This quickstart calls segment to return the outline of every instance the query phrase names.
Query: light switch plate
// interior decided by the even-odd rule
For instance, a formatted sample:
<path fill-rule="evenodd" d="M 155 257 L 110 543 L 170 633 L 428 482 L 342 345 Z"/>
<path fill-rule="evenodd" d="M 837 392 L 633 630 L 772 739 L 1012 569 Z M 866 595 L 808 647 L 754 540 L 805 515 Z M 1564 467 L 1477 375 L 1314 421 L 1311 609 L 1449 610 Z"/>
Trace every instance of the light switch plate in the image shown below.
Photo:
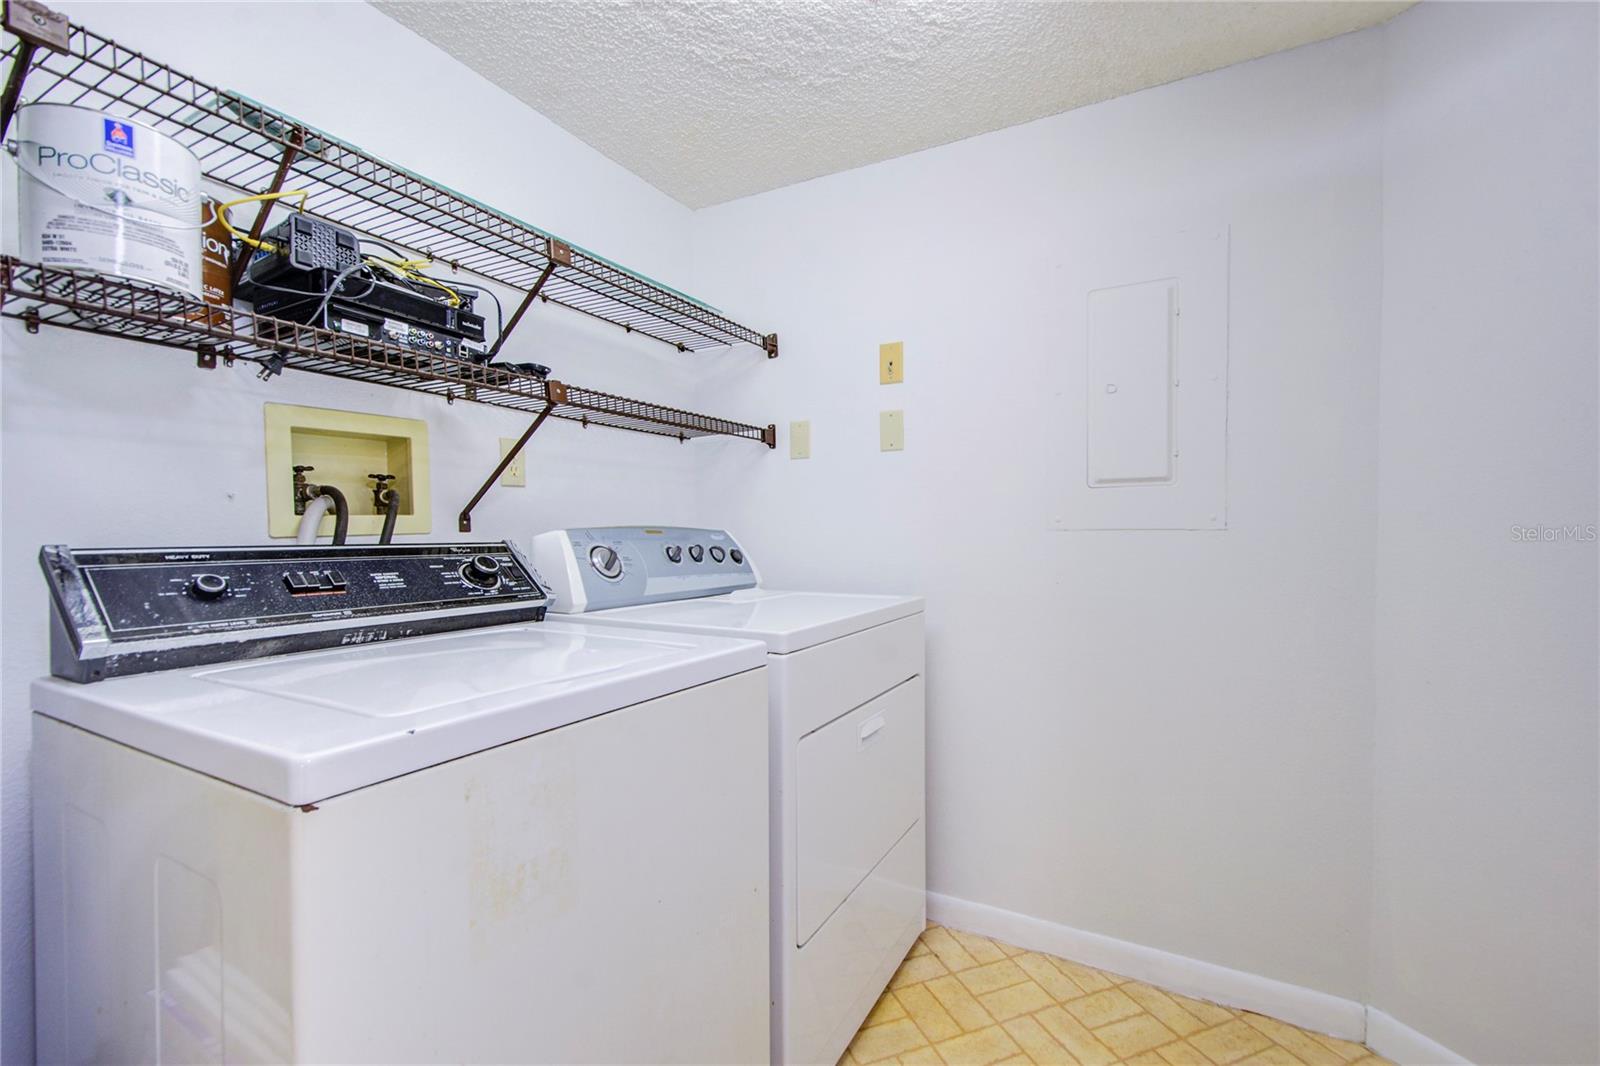
<path fill-rule="evenodd" d="M 889 410 L 880 412 L 880 451 L 900 451 L 904 449 L 904 422 L 902 410 Z"/>
<path fill-rule="evenodd" d="M 809 419 L 799 421 L 791 421 L 789 427 L 789 446 L 791 459 L 809 459 L 811 446 Z"/>
<path fill-rule="evenodd" d="M 880 344 L 879 352 L 880 366 L 880 384 L 902 383 L 904 379 L 904 342 L 897 341 Z"/>
<path fill-rule="evenodd" d="M 526 449 L 524 448 L 502 473 L 498 484 L 505 487 L 526 487 L 526 469 L 525 465 Z M 499 438 L 500 455 L 502 459 L 518 441 L 514 438 Z"/>

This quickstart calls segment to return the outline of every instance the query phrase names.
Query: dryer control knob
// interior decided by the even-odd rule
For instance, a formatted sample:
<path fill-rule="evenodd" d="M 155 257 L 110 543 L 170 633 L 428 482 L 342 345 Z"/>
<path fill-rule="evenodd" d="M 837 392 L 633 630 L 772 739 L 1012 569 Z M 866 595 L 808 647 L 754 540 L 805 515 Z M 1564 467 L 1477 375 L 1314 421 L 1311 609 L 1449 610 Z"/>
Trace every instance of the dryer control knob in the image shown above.
<path fill-rule="evenodd" d="M 622 560 L 616 551 L 608 546 L 598 545 L 591 549 L 589 556 L 591 564 L 597 573 L 607 580 L 617 580 L 622 576 L 623 570 Z"/>
<path fill-rule="evenodd" d="M 227 594 L 230 590 L 230 583 L 227 577 L 213 573 L 196 574 L 191 583 L 190 590 L 195 598 L 206 601 L 216 600 Z"/>
<path fill-rule="evenodd" d="M 744 555 L 739 548 L 730 549 L 729 556 L 732 562 L 737 565 L 743 563 L 744 559 Z"/>
<path fill-rule="evenodd" d="M 714 545 L 709 550 L 710 555 L 714 561 L 719 563 L 723 561 L 725 557 L 725 552 L 723 548 Z"/>
<path fill-rule="evenodd" d="M 681 563 L 683 554 L 681 546 L 676 545 L 668 545 L 665 549 L 665 554 L 668 560 L 675 564 Z"/>
<path fill-rule="evenodd" d="M 697 563 L 702 561 L 704 557 L 704 550 L 699 544 L 689 546 L 688 552 L 692 560 Z"/>

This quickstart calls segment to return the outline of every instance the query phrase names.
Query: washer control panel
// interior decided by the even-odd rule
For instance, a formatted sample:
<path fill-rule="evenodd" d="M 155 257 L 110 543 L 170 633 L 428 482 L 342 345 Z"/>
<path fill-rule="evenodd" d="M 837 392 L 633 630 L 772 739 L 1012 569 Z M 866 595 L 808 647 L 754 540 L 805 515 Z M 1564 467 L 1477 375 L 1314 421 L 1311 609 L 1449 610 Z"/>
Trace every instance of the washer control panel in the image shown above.
<path fill-rule="evenodd" d="M 52 672 L 69 680 L 90 681 L 112 676 L 509 622 L 542 620 L 547 600 L 529 565 L 509 543 L 186 548 L 84 550 L 55 545 L 41 549 L 41 562 L 52 594 Z"/>
<path fill-rule="evenodd" d="M 758 585 L 755 569 L 742 548 L 726 530 L 663 526 L 620 526 L 557 530 L 537 535 L 533 542 L 533 561 L 551 596 L 550 609 L 562 613 L 575 613 L 721 594 Z"/>

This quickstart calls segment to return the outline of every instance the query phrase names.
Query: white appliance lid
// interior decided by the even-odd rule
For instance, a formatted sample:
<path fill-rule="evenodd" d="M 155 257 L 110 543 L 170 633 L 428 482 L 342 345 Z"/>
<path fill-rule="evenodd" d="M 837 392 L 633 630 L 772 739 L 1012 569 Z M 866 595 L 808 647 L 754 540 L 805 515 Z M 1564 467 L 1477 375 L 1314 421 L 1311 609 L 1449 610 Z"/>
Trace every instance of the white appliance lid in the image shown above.
<path fill-rule="evenodd" d="M 33 710 L 289 804 L 306 804 L 524 737 L 765 665 L 765 649 L 757 643 L 686 634 L 603 631 L 578 623 L 547 622 L 474 630 L 81 684 L 46 677 L 32 685 Z"/>
<path fill-rule="evenodd" d="M 919 597 L 837 593 L 794 592 L 754 588 L 713 596 L 606 610 L 583 615 L 586 622 L 648 628 L 654 630 L 760 640 L 775 654 L 787 654 L 921 612 L 925 602 Z"/>

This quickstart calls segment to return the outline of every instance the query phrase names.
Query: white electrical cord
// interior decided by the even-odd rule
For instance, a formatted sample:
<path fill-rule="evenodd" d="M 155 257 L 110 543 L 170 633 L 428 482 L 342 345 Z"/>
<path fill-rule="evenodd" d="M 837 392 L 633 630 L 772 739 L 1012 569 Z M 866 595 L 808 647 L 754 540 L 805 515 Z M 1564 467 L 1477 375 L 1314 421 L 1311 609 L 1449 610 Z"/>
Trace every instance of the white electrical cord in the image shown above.
<path fill-rule="evenodd" d="M 303 545 L 316 543 L 318 538 L 318 530 L 321 520 L 333 506 L 334 502 L 330 496 L 320 494 L 307 504 L 296 535 L 296 542 Z"/>

